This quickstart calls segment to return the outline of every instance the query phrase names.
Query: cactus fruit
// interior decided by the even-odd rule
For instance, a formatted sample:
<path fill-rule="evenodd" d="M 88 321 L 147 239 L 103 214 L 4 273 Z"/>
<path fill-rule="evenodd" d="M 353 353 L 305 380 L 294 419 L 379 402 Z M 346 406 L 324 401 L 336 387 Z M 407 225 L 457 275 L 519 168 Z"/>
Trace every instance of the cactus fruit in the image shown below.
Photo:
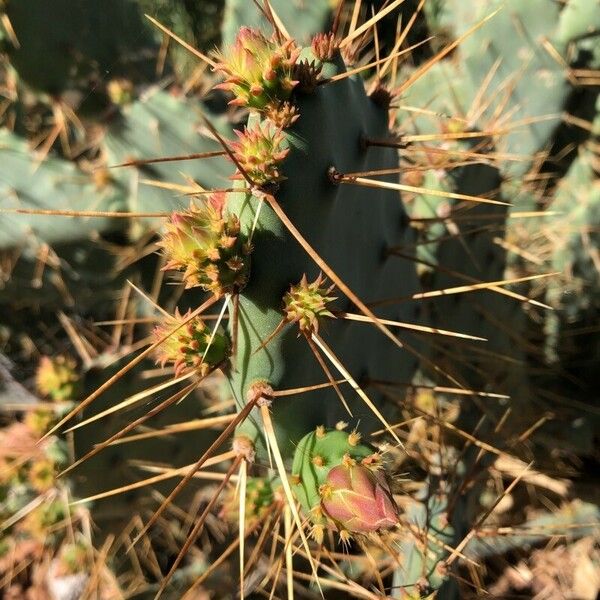
<path fill-rule="evenodd" d="M 297 323 L 300 332 L 318 333 L 319 320 L 324 317 L 335 317 L 326 306 L 337 299 L 330 295 L 335 286 L 326 287 L 324 277 L 320 274 L 313 282 L 309 284 L 305 274 L 299 283 L 291 286 L 283 298 L 284 306 L 284 317 L 287 322 Z"/>
<path fill-rule="evenodd" d="M 291 39 L 282 45 L 274 39 L 269 39 L 259 31 L 248 27 L 242 27 L 236 37 L 234 44 L 222 58 L 216 68 L 225 75 L 225 82 L 216 87 L 232 93 L 234 97 L 230 104 L 263 110 L 270 105 L 277 104 L 288 99 L 297 82 L 293 80 L 294 67 L 300 53 Z"/>
<path fill-rule="evenodd" d="M 223 216 L 224 195 L 214 195 L 209 198 L 205 205 L 198 207 L 192 204 L 187 211 L 173 213 L 165 227 L 166 231 L 158 245 L 163 248 L 167 261 L 164 270 L 183 270 L 182 279 L 186 288 L 198 286 L 220 297 L 244 287 L 248 276 L 250 247 L 240 235 L 239 221 L 235 215 Z"/>
<path fill-rule="evenodd" d="M 188 370 L 195 370 L 202 376 L 206 375 L 225 361 L 229 352 L 229 345 L 228 340 L 223 334 L 211 331 L 199 316 L 190 320 L 190 313 L 181 316 L 177 311 L 174 316 L 169 316 L 162 325 L 155 327 L 154 336 L 157 340 L 163 339 L 169 331 L 179 327 L 178 333 L 167 338 L 157 351 L 157 360 L 161 366 L 172 364 L 175 370 L 176 377 Z"/>
<path fill-rule="evenodd" d="M 360 434 L 355 431 L 348 433 L 341 429 L 328 430 L 322 425 L 301 440 L 296 449 L 292 469 L 292 478 L 295 494 L 312 523 L 312 535 L 320 544 L 323 540 L 324 528 L 336 526 L 343 540 L 348 541 L 353 534 L 365 534 L 389 529 L 398 525 L 398 510 L 387 482 L 380 455 L 371 447 L 361 441 Z"/>

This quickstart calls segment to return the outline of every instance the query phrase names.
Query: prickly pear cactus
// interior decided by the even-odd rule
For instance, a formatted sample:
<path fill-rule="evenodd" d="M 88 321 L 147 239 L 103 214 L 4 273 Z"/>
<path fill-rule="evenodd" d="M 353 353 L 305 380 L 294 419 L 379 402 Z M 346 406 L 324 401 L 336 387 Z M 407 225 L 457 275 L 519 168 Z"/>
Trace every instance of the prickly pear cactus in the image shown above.
<path fill-rule="evenodd" d="M 237 147 L 240 168 L 249 157 L 255 166 L 247 171 L 253 187 L 228 196 L 226 210 L 239 217 L 242 233 L 252 245 L 250 278 L 238 297 L 237 351 L 231 368 L 231 382 L 237 402 L 242 406 L 254 381 L 267 380 L 274 389 L 294 388 L 324 381 L 323 370 L 306 339 L 292 323 L 261 348 L 262 344 L 277 330 L 284 316 L 284 295 L 305 276 L 312 282 L 321 271 L 261 193 L 272 193 L 278 205 L 306 241 L 356 295 L 366 301 L 415 293 L 417 283 L 413 266 L 386 257 L 386 246 L 405 243 L 410 234 L 405 224 L 405 213 L 397 192 L 381 188 L 373 189 L 337 182 L 334 175 L 397 168 L 396 152 L 367 144 L 369 140 L 388 136 L 386 110 L 366 95 L 363 82 L 356 76 L 344 76 L 345 68 L 337 52 L 317 58 L 310 49 L 301 52 L 309 58 L 300 60 L 296 49 L 287 53 L 290 74 L 273 72 L 275 79 L 264 84 L 251 73 L 234 74 L 236 78 L 249 77 L 244 89 L 258 86 L 247 104 L 254 106 L 261 84 L 267 92 L 248 128 L 256 135 L 274 127 L 265 113 L 291 101 L 297 111 L 293 124 L 276 135 L 282 140 L 273 147 L 271 158 L 257 161 L 249 148 Z M 399 351 L 385 335 L 364 324 L 345 322 L 341 319 L 323 319 L 322 333 L 348 370 L 364 379 L 408 379 L 416 360 L 407 350 Z M 323 423 L 332 425 L 346 414 L 333 389 L 274 402 L 275 424 L 284 424 L 277 441 L 287 449 L 307 431 Z M 259 61 L 280 60 L 272 42 L 242 30 L 234 48 L 253 43 L 250 54 L 260 70 Z M 300 85 L 285 83 L 307 68 L 306 59 L 314 63 L 321 72 L 319 84 L 305 92 Z M 399 307 L 386 307 L 377 313 L 382 318 L 404 321 L 414 319 L 414 309 L 409 302 Z M 347 394 L 352 413 L 367 430 L 373 413 L 351 394 Z M 240 428 L 262 444 L 255 416 Z M 225 57 L 223 69 L 230 78 L 234 69 Z M 234 101 L 247 100 L 247 91 L 242 91 Z M 278 162 L 277 173 L 271 167 Z M 352 309 L 352 303 L 340 307 Z"/>
<path fill-rule="evenodd" d="M 533 311 L 566 303 L 561 285 L 541 290 L 526 279 L 507 289 L 507 253 L 531 258 L 536 252 L 504 234 L 529 198 L 531 211 L 541 207 L 527 185 L 570 100 L 572 78 L 590 77 L 588 69 L 565 71 L 566 62 L 590 68 L 597 53 L 583 20 L 596 27 L 596 8 L 575 0 L 560 5 L 550 0 L 478 2 L 472 6 L 451 0 L 422 3 L 403 32 L 410 3 L 395 11 L 403 2 L 241 2 L 227 1 L 221 52 L 191 53 L 209 63 L 208 76 L 197 88 L 195 57 L 181 71 L 164 70 L 172 86 L 148 89 L 132 65 L 116 63 L 88 127 L 96 133 L 84 156 L 93 157 L 92 174 L 55 142 L 46 147 L 51 157 L 38 165 L 19 118 L 3 150 L 15 168 L 3 191 L 3 208 L 25 208 L 0 235 L 0 248 L 80 241 L 103 234 L 129 262 L 158 250 L 161 262 L 151 276 L 152 294 L 119 310 L 113 338 L 79 322 L 83 352 L 89 351 L 86 399 L 59 424 L 81 413 L 92 421 L 76 424 L 75 444 L 79 459 L 70 475 L 79 493 L 96 501 L 95 519 L 106 533 L 131 516 L 160 498 L 159 507 L 137 538 L 186 540 L 175 558 L 171 547 L 151 570 L 171 569 L 152 592 L 178 594 L 191 576 L 204 583 L 239 547 L 240 597 L 288 582 L 288 597 L 303 577 L 316 587 L 358 597 L 457 598 L 462 566 L 469 564 L 469 537 L 485 536 L 486 491 L 507 490 L 495 457 L 538 450 L 527 439 L 538 427 L 540 403 L 531 402 L 525 317 L 553 324 Z M 62 39 L 78 51 L 42 74 L 29 69 L 39 15 L 29 23 L 13 0 L 0 1 L 3 42 L 22 86 L 52 91 L 57 97 L 36 96 L 37 104 L 59 116 L 68 91 L 87 89 L 116 48 L 97 3 L 86 13 L 75 12 L 52 36 L 49 60 Z M 564 211 L 574 190 L 580 201 L 568 216 L 578 233 L 549 253 L 556 267 L 594 284 L 593 226 L 596 205 L 593 148 L 572 165 L 553 203 Z M 3 516 L 54 485 L 55 467 L 66 460 L 50 452 L 21 474 L 25 500 L 1 482 Z M 403 37 L 422 30 L 426 21 L 448 41 L 467 34 L 458 48 L 428 62 L 427 49 L 404 64 L 402 44 L 383 38 L 398 25 Z M 162 1 L 140 3 L 192 44 L 202 36 L 193 26 L 195 7 Z M 45 361 L 37 381 L 47 400 L 59 401 L 73 395 L 78 383 L 62 361 Z M 129 219 L 76 220 L 57 228 L 33 214 L 38 207 L 132 212 Z M 368 561 L 374 572 L 360 584 L 323 560 L 337 537 L 351 550 L 347 563 Z M 217 483 L 201 491 L 187 515 L 191 531 L 178 531 L 170 515 L 191 497 L 186 484 L 197 476 Z M 56 500 L 31 516 L 27 525 L 39 537 L 68 515 Z M 78 549 L 66 545 L 58 557 L 59 578 L 88 573 Z M 83 14 L 102 25 L 101 45 L 67 28 Z M 32 410 L 23 424 L 41 436 L 63 416 Z M 122 358 L 148 322 L 155 326 L 146 348 L 129 363 Z M 224 539 L 211 513 L 217 505 L 226 528 L 240 535 L 211 563 Z M 222 370 L 234 401 L 203 395 Z M 142 26 L 130 58 L 147 68 L 146 31 Z M 594 302 L 582 294 L 572 308 L 577 317 L 593 312 Z M 165 274 L 179 284 L 167 304 L 159 287 Z M 206 553 L 189 568 L 181 568 L 184 555 L 193 545 Z M 138 14 L 131 3 L 114 1 L 110 14 Z M 140 393 L 140 380 L 158 375 L 169 379 Z M 223 119 L 208 112 L 226 96 L 230 107 Z M 220 80 L 205 104 L 193 95 Z M 335 32 L 310 37 L 331 17 Z M 170 33 L 164 28 L 148 42 L 151 50 L 164 33 L 162 52 Z M 134 469 L 150 471 L 154 476 L 132 483 Z M 372 447 L 370 433 L 397 443 Z M 395 476 L 406 469 L 409 499 Z M 519 535 L 512 546 L 496 544 L 495 552 L 524 545 Z M 70 125 L 60 138 L 81 140 Z M 17 98 L 10 114 L 28 108 Z M 117 409 L 128 408 L 124 426 Z M 76 204 L 82 189 L 88 205 Z M 480 24 L 497 6 L 503 10 Z M 102 342 L 106 355 L 89 342 Z M 232 450 L 221 448 L 233 436 Z M 119 162 L 130 169 L 108 169 Z"/>

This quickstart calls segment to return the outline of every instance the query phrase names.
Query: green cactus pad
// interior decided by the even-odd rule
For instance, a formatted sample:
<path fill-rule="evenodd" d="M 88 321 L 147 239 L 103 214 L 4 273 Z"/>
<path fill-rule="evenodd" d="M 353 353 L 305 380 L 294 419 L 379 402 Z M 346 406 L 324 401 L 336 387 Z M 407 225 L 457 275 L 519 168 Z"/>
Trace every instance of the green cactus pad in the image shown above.
<path fill-rule="evenodd" d="M 274 195 L 283 211 L 317 252 L 358 297 L 366 301 L 412 295 L 418 287 L 413 263 L 388 258 L 386 247 L 410 243 L 411 236 L 400 197 L 397 191 L 334 183 L 328 176 L 332 167 L 343 173 L 396 168 L 397 151 L 387 148 L 365 146 L 365 139 L 389 137 L 387 112 L 367 97 L 361 77 L 352 76 L 320 86 L 312 94 L 297 93 L 294 98 L 300 117 L 285 133 L 290 150 L 281 167 L 284 178 Z M 244 403 L 249 387 L 257 380 L 267 380 L 274 389 L 294 388 L 325 381 L 325 375 L 304 338 L 298 338 L 298 327 L 289 325 L 264 348 L 257 350 L 275 330 L 283 318 L 284 294 L 305 275 L 312 282 L 320 270 L 268 204 L 246 191 L 228 196 L 227 210 L 239 216 L 243 234 L 253 232 L 252 267 L 248 284 L 239 297 L 238 345 L 230 380 L 239 406 Z M 415 360 L 408 351 L 399 349 L 371 324 L 352 323 L 327 318 L 320 333 L 350 372 L 360 376 L 389 380 L 408 380 L 414 370 Z M 348 416 L 333 389 L 276 400 L 273 408 L 279 443 L 284 455 L 290 456 L 294 445 L 307 431 L 322 423 L 330 426 Z M 410 301 L 377 309 L 378 317 L 415 322 L 415 306 Z M 348 403 L 366 433 L 380 422 L 353 393 L 348 393 Z M 239 428 L 263 447 L 260 424 L 252 416 Z M 345 70 L 339 56 L 334 63 L 328 63 L 326 77 Z M 370 388 L 369 393 L 373 402 L 382 404 L 383 397 Z M 359 310 L 339 300 L 342 309 Z M 382 181 L 394 181 L 393 177 L 383 177 Z"/>

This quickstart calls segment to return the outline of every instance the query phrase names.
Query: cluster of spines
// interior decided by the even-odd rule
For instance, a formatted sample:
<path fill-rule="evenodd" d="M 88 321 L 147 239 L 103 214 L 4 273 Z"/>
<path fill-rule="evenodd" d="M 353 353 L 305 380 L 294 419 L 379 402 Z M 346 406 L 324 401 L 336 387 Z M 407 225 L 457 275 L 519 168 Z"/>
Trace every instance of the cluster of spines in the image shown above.
<path fill-rule="evenodd" d="M 284 296 L 284 315 L 286 322 L 297 323 L 300 332 L 309 334 L 318 332 L 320 319 L 324 317 L 334 317 L 333 313 L 329 309 L 328 305 L 336 299 L 332 294 L 334 286 L 326 286 L 326 279 L 320 274 L 314 281 L 309 283 L 305 273 L 300 282 L 291 286 Z"/>
<path fill-rule="evenodd" d="M 198 206 L 192 203 L 187 210 L 173 213 L 165 226 L 165 231 L 159 244 L 168 260 L 164 269 L 180 271 L 186 288 L 198 287 L 219 297 L 232 293 L 244 287 L 248 276 L 250 247 L 241 234 L 239 220 L 235 215 L 223 215 L 223 194 L 214 194 L 208 201 Z"/>
<path fill-rule="evenodd" d="M 172 365 L 175 371 L 175 376 L 179 376 L 184 372 L 191 370 L 197 371 L 201 376 L 205 376 L 224 362 L 229 355 L 230 347 L 228 338 L 225 334 L 218 331 L 212 331 L 199 316 L 191 317 L 191 312 L 181 315 L 177 310 L 175 315 L 166 317 L 163 323 L 155 327 L 154 335 L 157 340 L 163 339 L 170 331 L 177 329 L 174 334 L 167 337 L 157 350 L 157 360 L 161 366 Z"/>
<path fill-rule="evenodd" d="M 242 27 L 232 48 L 216 67 L 225 77 L 225 82 L 216 86 L 232 93 L 234 97 L 230 104 L 262 110 L 281 104 L 289 98 L 297 82 L 293 79 L 294 67 L 300 54 L 300 50 L 291 39 L 281 44 L 275 37 L 269 39 L 260 32 L 249 27 Z"/>

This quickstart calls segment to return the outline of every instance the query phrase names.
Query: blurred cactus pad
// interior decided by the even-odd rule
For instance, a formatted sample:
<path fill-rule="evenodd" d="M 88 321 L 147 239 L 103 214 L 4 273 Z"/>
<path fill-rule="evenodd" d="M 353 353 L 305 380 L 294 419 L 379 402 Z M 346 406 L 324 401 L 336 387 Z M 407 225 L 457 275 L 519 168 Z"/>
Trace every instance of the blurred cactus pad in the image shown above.
<path fill-rule="evenodd" d="M 600 3 L 596 0 L 85 0 L 0 0 L 0 597 L 52 600 L 263 598 L 385 599 L 570 598 L 594 600 L 600 595 L 600 403 Z"/>

